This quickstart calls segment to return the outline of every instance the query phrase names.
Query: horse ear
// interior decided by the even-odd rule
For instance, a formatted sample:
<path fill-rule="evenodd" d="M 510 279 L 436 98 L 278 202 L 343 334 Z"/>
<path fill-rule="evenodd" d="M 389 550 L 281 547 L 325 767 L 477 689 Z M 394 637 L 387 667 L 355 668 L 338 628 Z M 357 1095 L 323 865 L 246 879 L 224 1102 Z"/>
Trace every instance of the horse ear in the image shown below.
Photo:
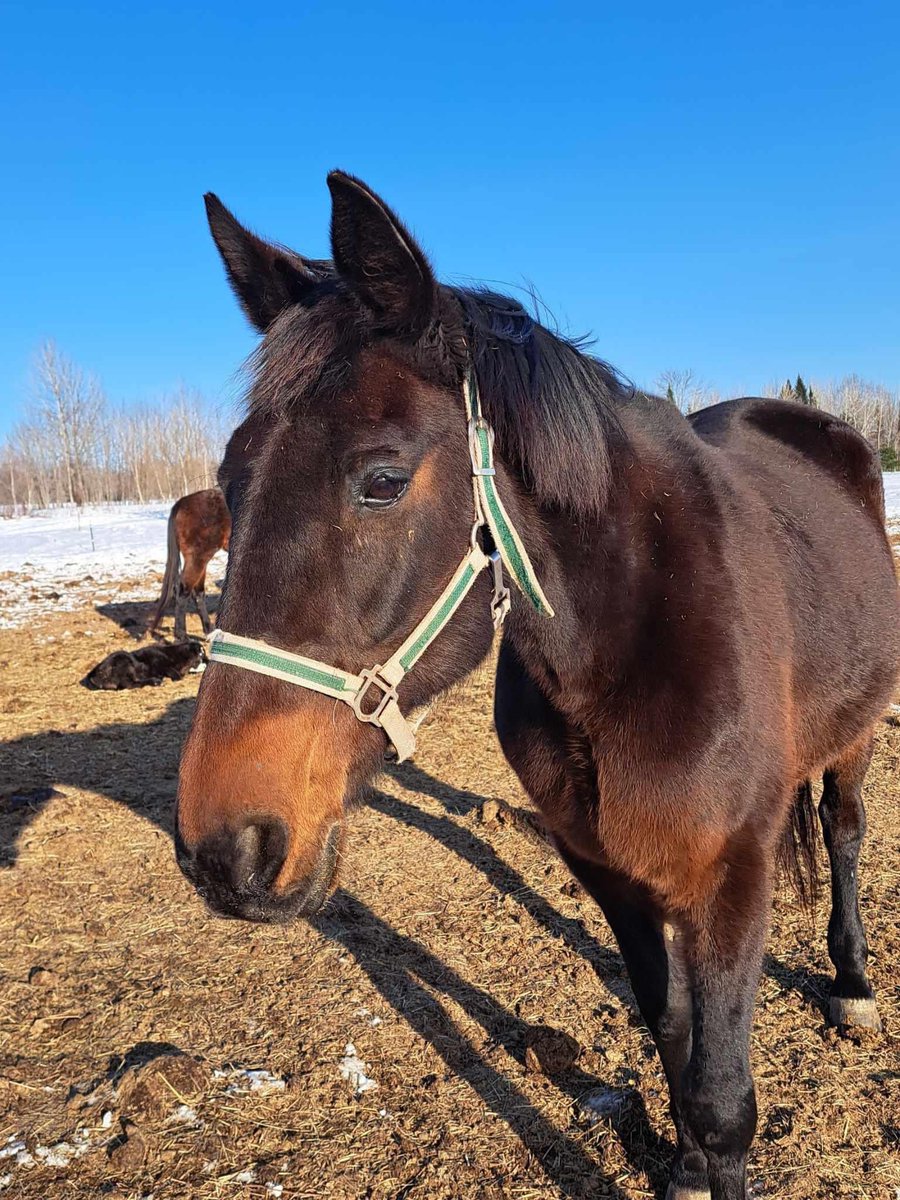
<path fill-rule="evenodd" d="M 335 266 L 339 274 L 373 313 L 382 331 L 415 337 L 422 333 L 431 321 L 435 307 L 436 283 L 425 255 L 397 217 L 384 202 L 361 181 L 340 171 L 331 171 L 327 180 L 332 199 L 331 242 Z"/>
<path fill-rule="evenodd" d="M 224 263 L 232 288 L 250 322 L 263 333 L 284 309 L 303 300 L 326 273 L 321 269 L 331 264 L 318 263 L 308 266 L 299 255 L 257 237 L 244 227 L 213 193 L 207 193 L 204 197 L 210 230 Z"/>

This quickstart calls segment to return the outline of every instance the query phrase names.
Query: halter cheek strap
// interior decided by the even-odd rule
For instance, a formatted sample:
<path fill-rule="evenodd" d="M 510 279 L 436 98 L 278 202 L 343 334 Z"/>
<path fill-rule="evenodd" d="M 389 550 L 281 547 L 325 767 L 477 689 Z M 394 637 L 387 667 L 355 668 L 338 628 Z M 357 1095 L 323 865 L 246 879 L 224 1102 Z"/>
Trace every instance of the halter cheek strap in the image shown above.
<path fill-rule="evenodd" d="M 382 728 L 395 749 L 398 762 L 409 758 L 415 749 L 415 728 L 400 710 L 397 689 L 400 682 L 444 629 L 482 572 L 490 566 L 493 580 L 491 611 L 495 629 L 501 628 L 512 603 L 502 575 L 505 565 L 513 581 L 538 612 L 551 618 L 553 614 L 522 543 L 497 493 L 493 454 L 493 431 L 483 417 L 474 370 L 468 369 L 463 384 L 473 485 L 475 519 L 470 538 L 470 549 L 437 600 L 387 662 L 354 673 L 216 628 L 210 636 L 208 655 L 211 660 L 257 672 L 324 694 L 349 705 L 359 720 Z M 494 549 L 485 552 L 479 539 L 486 530 Z"/>
<path fill-rule="evenodd" d="M 545 595 L 519 536 L 511 522 L 497 491 L 493 455 L 494 433 L 482 413 L 476 377 L 471 365 L 464 379 L 463 390 L 468 427 L 469 447 L 472 466 L 474 499 L 477 525 L 488 527 L 503 564 L 519 589 L 538 612 L 547 617 L 554 617 L 554 611 Z"/>

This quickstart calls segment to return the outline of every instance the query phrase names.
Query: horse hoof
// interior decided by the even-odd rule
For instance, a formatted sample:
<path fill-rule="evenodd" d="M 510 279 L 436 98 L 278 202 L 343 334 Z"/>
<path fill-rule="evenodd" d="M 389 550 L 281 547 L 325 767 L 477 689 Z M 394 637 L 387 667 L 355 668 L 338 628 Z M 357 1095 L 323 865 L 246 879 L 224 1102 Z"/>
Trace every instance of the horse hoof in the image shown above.
<path fill-rule="evenodd" d="M 874 998 L 846 998 L 833 996 L 830 1000 L 829 1009 L 829 1023 L 837 1027 L 854 1027 L 878 1032 L 882 1032 L 882 1024 Z"/>
<path fill-rule="evenodd" d="M 711 1200 L 711 1194 L 709 1189 L 700 1189 L 684 1185 L 680 1185 L 670 1181 L 667 1189 L 666 1200 Z"/>

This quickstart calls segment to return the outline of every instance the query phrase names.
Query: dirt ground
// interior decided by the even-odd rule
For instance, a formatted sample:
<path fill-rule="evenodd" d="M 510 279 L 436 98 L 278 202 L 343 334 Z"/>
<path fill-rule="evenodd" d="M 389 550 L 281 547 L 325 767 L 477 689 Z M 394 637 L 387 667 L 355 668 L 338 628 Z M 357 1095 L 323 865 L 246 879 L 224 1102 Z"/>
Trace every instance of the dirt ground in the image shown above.
<path fill-rule="evenodd" d="M 663 1196 L 673 1141 L 661 1068 L 635 1010 L 618 953 L 599 913 L 524 821 L 482 807 L 486 798 L 526 806 L 490 730 L 490 676 L 483 672 L 447 700 L 422 731 L 417 759 L 378 779 L 370 805 L 354 818 L 341 889 L 317 921 L 286 928 L 256 927 L 210 917 L 175 867 L 171 839 L 177 762 L 198 679 L 130 693 L 88 693 L 77 682 L 107 652 L 133 644 L 123 623 L 146 612 L 140 605 L 111 604 L 41 617 L 28 628 L 0 633 L 0 920 L 0 1185 L 15 1198 L 333 1197 L 339 1200 L 519 1200 Z M 885 1033 L 858 1040 L 840 1039 L 825 1027 L 827 899 L 821 901 L 814 929 L 789 894 L 780 896 L 758 1001 L 752 1048 L 761 1118 L 750 1169 L 758 1197 L 893 1199 L 900 1184 L 900 773 L 900 722 L 884 721 L 867 787 L 870 828 L 861 866 L 862 902 Z"/>

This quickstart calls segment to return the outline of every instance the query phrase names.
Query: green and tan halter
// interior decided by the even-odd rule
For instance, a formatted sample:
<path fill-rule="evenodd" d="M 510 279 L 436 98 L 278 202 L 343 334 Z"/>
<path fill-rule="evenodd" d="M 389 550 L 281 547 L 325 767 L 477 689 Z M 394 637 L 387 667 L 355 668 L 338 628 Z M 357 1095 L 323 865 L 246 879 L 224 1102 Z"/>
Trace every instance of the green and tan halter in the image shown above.
<path fill-rule="evenodd" d="M 473 484 L 475 519 L 471 532 L 469 550 L 435 603 L 387 662 L 354 673 L 216 628 L 209 638 L 209 660 L 240 667 L 307 688 L 348 704 L 359 720 L 381 727 L 396 750 L 398 762 L 409 758 L 415 749 L 415 728 L 400 711 L 397 686 L 449 622 L 483 570 L 491 567 L 493 582 L 491 610 L 495 631 L 501 627 L 510 609 L 510 591 L 504 584 L 503 566 L 537 611 L 551 618 L 555 614 L 542 589 L 529 558 L 497 492 L 493 455 L 493 431 L 483 416 L 474 369 L 464 375 L 463 386 Z M 494 548 L 489 554 L 482 548 L 478 537 L 486 530 Z M 381 695 L 370 710 L 363 705 L 373 688 Z"/>

